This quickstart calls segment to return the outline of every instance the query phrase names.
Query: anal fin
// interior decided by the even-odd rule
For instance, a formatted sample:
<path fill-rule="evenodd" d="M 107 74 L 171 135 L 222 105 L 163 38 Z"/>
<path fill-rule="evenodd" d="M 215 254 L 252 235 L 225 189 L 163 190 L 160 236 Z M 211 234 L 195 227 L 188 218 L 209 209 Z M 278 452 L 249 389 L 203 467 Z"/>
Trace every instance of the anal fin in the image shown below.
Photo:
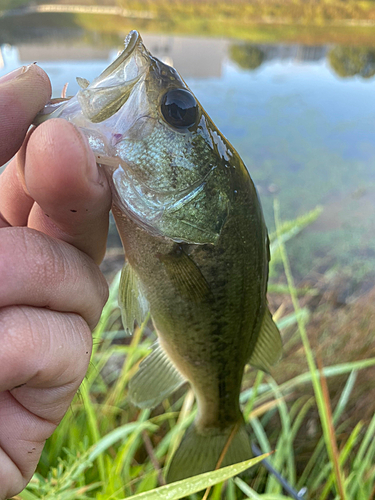
<path fill-rule="evenodd" d="M 279 330 L 273 320 L 270 312 L 267 306 L 263 319 L 257 341 L 254 349 L 249 360 L 249 364 L 266 372 L 270 372 L 270 367 L 281 357 L 282 351 L 282 342 Z"/>
<path fill-rule="evenodd" d="M 129 394 L 132 401 L 136 406 L 143 408 L 154 408 L 173 392 L 179 388 L 185 381 L 185 380 L 175 367 L 161 346 L 157 343 L 152 351 L 140 364 L 139 369 L 129 382 Z"/>
<path fill-rule="evenodd" d="M 122 316 L 122 320 L 125 332 L 133 333 L 134 329 L 134 323 L 141 324 L 145 318 L 149 308 L 147 300 L 143 294 L 139 280 L 135 272 L 129 264 L 125 262 L 121 275 L 119 289 L 119 296 L 118 298 Z"/>

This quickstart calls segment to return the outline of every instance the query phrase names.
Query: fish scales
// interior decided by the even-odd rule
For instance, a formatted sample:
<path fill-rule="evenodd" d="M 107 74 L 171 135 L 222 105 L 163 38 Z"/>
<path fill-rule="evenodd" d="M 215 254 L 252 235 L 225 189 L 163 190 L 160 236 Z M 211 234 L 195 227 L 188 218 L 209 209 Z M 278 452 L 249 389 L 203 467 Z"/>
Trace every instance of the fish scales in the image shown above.
<path fill-rule="evenodd" d="M 39 122 L 57 116 L 75 123 L 86 135 L 100 165 L 105 168 L 111 183 L 113 196 L 112 210 L 124 248 L 126 261 L 120 281 L 119 298 L 125 330 L 132 332 L 136 322 L 141 322 L 149 309 L 159 340 L 153 351 L 142 363 L 130 383 L 130 396 L 135 405 L 153 408 L 186 381 L 190 383 L 197 399 L 198 411 L 196 419 L 187 431 L 172 460 L 167 476 L 169 482 L 215 469 L 223 450 L 227 449 L 222 466 L 251 458 L 251 449 L 240 407 L 239 399 L 244 368 L 248 363 L 266 372 L 281 353 L 281 338 L 268 309 L 266 298 L 269 254 L 267 231 L 256 189 L 239 155 L 214 125 L 186 84 L 175 70 L 151 55 L 144 46 L 140 35 L 133 31 L 126 38 L 124 52 L 91 83 L 79 78 L 83 87 L 78 94 L 52 111 L 50 106 L 38 117 Z"/>
<path fill-rule="evenodd" d="M 190 161 L 190 152 L 194 146 L 183 137 L 175 137 L 169 130 L 161 129 L 154 129 L 150 135 L 150 140 L 146 146 L 142 143 L 125 139 L 118 148 L 120 156 L 122 152 L 126 155 L 128 165 L 143 163 L 141 182 L 146 183 L 152 183 L 161 190 L 167 190 L 174 191 L 188 187 L 201 177 L 201 172 L 197 172 L 196 165 L 196 161 Z M 170 150 L 176 149 L 179 152 L 171 158 Z M 175 180 L 172 185 L 170 180 L 171 172 L 174 176 Z M 197 152 L 194 156 L 198 157 Z"/>

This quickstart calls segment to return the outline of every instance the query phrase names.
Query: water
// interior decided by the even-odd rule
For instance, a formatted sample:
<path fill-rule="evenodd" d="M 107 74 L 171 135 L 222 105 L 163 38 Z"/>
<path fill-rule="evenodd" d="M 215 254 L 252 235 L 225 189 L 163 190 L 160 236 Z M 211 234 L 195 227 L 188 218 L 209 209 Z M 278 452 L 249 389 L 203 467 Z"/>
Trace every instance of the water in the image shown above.
<path fill-rule="evenodd" d="M 313 272 L 323 273 L 333 269 L 355 276 L 358 282 L 375 272 L 375 77 L 374 50 L 358 48 L 353 49 L 330 46 L 306 46 L 281 43 L 270 45 L 253 45 L 222 38 L 172 36 L 142 33 L 146 45 L 152 53 L 178 69 L 216 124 L 236 148 L 244 160 L 260 194 L 269 228 L 273 228 L 273 201 L 276 196 L 280 201 L 282 218 L 291 220 L 321 204 L 324 208 L 322 216 L 288 245 L 295 275 L 300 278 Z M 19 66 L 36 60 L 50 76 L 55 96 L 59 96 L 65 83 L 69 82 L 68 95 L 76 94 L 78 87 L 74 77 L 79 76 L 92 80 L 107 66 L 121 48 L 118 36 L 113 42 L 99 43 L 92 34 L 68 31 L 57 36 L 46 36 L 42 39 L 32 31 L 26 40 L 20 36 L 19 42 L 10 36 L 11 43 L 1 45 L 0 76 Z"/>

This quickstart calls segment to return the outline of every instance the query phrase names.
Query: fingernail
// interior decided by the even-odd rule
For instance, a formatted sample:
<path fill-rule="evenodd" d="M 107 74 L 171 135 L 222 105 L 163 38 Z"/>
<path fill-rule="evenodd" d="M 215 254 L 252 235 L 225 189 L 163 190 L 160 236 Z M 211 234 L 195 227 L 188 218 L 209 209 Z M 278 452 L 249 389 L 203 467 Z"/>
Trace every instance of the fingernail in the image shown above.
<path fill-rule="evenodd" d="M 14 70 L 9 73 L 5 75 L 0 78 L 0 84 L 4 83 L 8 81 L 12 80 L 17 77 L 24 73 L 29 69 L 31 65 L 27 65 L 29 66 L 23 66 Z"/>

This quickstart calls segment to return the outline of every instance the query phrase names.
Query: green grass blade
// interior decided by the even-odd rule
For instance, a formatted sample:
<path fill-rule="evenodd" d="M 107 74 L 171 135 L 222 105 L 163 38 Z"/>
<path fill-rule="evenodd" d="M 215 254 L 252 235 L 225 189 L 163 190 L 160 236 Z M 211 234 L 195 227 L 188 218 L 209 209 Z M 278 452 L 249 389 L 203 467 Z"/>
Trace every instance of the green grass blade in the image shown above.
<path fill-rule="evenodd" d="M 91 400 L 87 385 L 83 382 L 81 386 L 80 395 L 83 401 L 88 422 L 88 431 L 91 436 L 91 443 L 97 443 L 100 439 L 99 425 L 97 412 L 95 410 Z M 103 457 L 99 454 L 97 456 L 99 475 L 99 480 L 105 483 L 106 477 Z"/>
<path fill-rule="evenodd" d="M 258 394 L 258 389 L 263 380 L 265 373 L 259 370 L 257 373 L 255 382 L 252 391 L 251 395 L 248 400 L 244 409 L 243 408 L 243 413 L 245 421 L 248 421 Z"/>
<path fill-rule="evenodd" d="M 354 370 L 360 370 L 375 366 L 375 357 L 357 361 L 344 363 L 326 367 L 323 368 L 322 372 L 326 378 L 332 377 L 349 373 Z M 291 392 L 296 388 L 312 381 L 315 376 L 319 379 L 320 375 L 319 370 L 316 369 L 313 373 L 310 371 L 297 376 L 279 385 L 279 390 L 285 395 Z M 257 404 L 259 405 L 268 400 L 272 396 L 272 391 L 268 384 L 262 384 L 258 389 L 258 395 Z M 240 400 L 242 404 L 246 403 L 253 393 L 253 389 L 251 387 L 250 389 L 243 391 L 240 397 Z"/>
<path fill-rule="evenodd" d="M 149 320 L 149 312 L 141 325 L 136 329 L 131 342 L 130 347 L 127 354 L 120 377 L 119 377 L 106 402 L 109 405 L 120 406 L 120 402 L 124 393 L 126 385 L 132 376 L 133 372 L 131 370 L 140 340 L 141 340 L 144 330 Z"/>
<path fill-rule="evenodd" d="M 262 500 L 262 498 L 264 498 L 259 495 L 248 485 L 241 479 L 237 477 L 233 481 L 242 492 L 248 496 L 246 497 L 255 500 Z"/>
<path fill-rule="evenodd" d="M 229 479 L 227 483 L 226 496 L 226 500 L 237 500 L 235 483 L 234 483 L 233 479 Z"/>
<path fill-rule="evenodd" d="M 355 384 L 357 377 L 357 372 L 353 370 L 350 374 L 347 380 L 344 388 L 340 396 L 340 398 L 336 406 L 333 416 L 334 423 L 336 424 L 341 415 L 346 407 Z"/>
<path fill-rule="evenodd" d="M 316 474 L 312 471 L 319 469 L 321 461 L 317 459 L 321 454 L 324 448 L 324 438 L 322 437 L 319 441 L 302 474 L 297 484 L 297 488 L 300 488 L 306 484 L 307 484 L 308 477 L 315 477 L 318 475 L 318 471 Z M 352 391 L 353 390 L 357 375 L 357 372 L 353 370 L 350 374 L 343 390 L 341 394 L 333 415 L 333 421 L 335 425 L 345 409 Z"/>
<path fill-rule="evenodd" d="M 255 417 L 251 419 L 250 423 L 252 427 L 258 442 L 261 448 L 264 453 L 270 453 L 272 450 L 265 431 L 263 427 L 258 418 Z"/>
<path fill-rule="evenodd" d="M 299 303 L 295 285 L 291 270 L 289 261 L 281 234 L 280 230 L 281 226 L 279 216 L 279 205 L 276 199 L 274 205 L 276 231 L 279 243 L 279 248 L 285 272 L 294 309 L 297 315 L 297 321 L 307 361 L 312 377 L 312 381 L 324 437 L 332 467 L 336 467 L 337 463 L 335 459 L 335 442 L 333 442 L 330 433 L 330 427 L 329 410 L 324 399 L 322 386 L 320 380 L 316 374 L 317 371 L 314 358 L 307 334 L 304 321 L 300 316 L 301 309 Z M 342 471 L 339 467 L 335 474 L 335 483 L 338 491 L 341 495 L 343 500 L 347 498 L 344 488 L 344 483 Z"/>
<path fill-rule="evenodd" d="M 375 484 L 375 469 L 374 465 L 375 461 L 375 415 L 374 415 L 358 450 L 356 457 L 353 462 L 352 468 L 352 472 L 349 483 L 349 492 L 350 498 L 356 498 L 356 494 L 360 495 L 360 491 L 363 491 L 366 487 L 366 482 L 371 488 L 371 484 Z M 368 491 L 368 497 L 371 495 Z"/>
<path fill-rule="evenodd" d="M 269 382 L 274 394 L 275 399 L 278 401 L 277 407 L 279 412 L 282 428 L 281 429 L 281 433 L 276 446 L 276 451 L 272 458 L 272 466 L 278 471 L 283 470 L 284 465 L 288 475 L 287 479 L 293 486 L 295 483 L 295 466 L 293 444 L 292 440 L 290 439 L 291 431 L 291 421 L 287 406 L 275 381 L 271 377 Z M 280 484 L 273 475 L 269 475 L 266 490 L 267 493 L 280 493 L 282 489 Z"/>
<path fill-rule="evenodd" d="M 375 415 L 374 415 L 371 421 L 364 438 L 362 441 L 361 445 L 359 448 L 356 459 L 354 463 L 354 465 L 356 465 L 363 461 L 366 450 L 370 442 L 373 442 L 375 438 Z"/>
<path fill-rule="evenodd" d="M 280 249 L 283 244 L 292 238 L 300 232 L 304 228 L 309 225 L 317 219 L 323 210 L 323 206 L 317 206 L 316 208 L 301 216 L 293 220 L 289 221 L 285 221 L 281 224 L 279 224 L 275 231 L 269 235 L 270 240 L 271 244 L 270 246 L 272 258 L 275 258 L 274 255 L 278 249 Z"/>
<path fill-rule="evenodd" d="M 175 482 L 165 486 L 127 498 L 127 500 L 178 500 L 192 494 L 203 490 L 218 483 L 226 480 L 244 471 L 260 462 L 269 455 L 265 454 L 258 457 L 236 464 L 222 468 L 218 470 L 191 477 L 181 481 Z"/>
<path fill-rule="evenodd" d="M 293 423 L 291 431 L 289 438 L 293 442 L 296 437 L 299 429 L 302 424 L 303 423 L 308 412 L 314 405 L 314 398 L 312 397 L 305 402 L 300 410 L 297 415 Z"/>
<path fill-rule="evenodd" d="M 28 490 L 23 490 L 18 496 L 24 500 L 39 500 L 40 497 L 35 496 L 35 495 Z"/>
<path fill-rule="evenodd" d="M 118 314 L 120 314 L 118 303 L 118 291 L 121 273 L 121 271 L 116 274 L 116 275 L 111 284 L 109 291 L 109 297 L 103 309 L 100 320 L 93 333 L 93 336 L 95 340 L 93 348 L 93 353 L 95 353 L 99 344 L 99 340 L 103 337 L 108 327 L 109 319 L 114 311 L 118 309 Z"/>
<path fill-rule="evenodd" d="M 124 440 L 128 435 L 135 431 L 150 430 L 156 429 L 156 426 L 148 422 L 132 422 L 115 429 L 99 440 L 96 444 L 91 447 L 91 451 L 89 455 L 89 459 L 93 461 L 111 446 L 116 442 L 120 440 Z"/>
<path fill-rule="evenodd" d="M 294 312 L 283 317 L 276 321 L 279 330 L 282 330 L 291 326 L 297 323 L 297 319 L 299 315 L 304 320 L 306 324 L 310 316 L 310 314 L 309 310 L 305 307 L 300 310 L 298 314 Z"/>
<path fill-rule="evenodd" d="M 363 425 L 360 421 L 352 432 L 343 449 L 340 454 L 339 460 L 342 467 L 345 463 L 356 442 Z M 320 500 L 325 500 L 329 494 L 333 485 L 334 481 L 335 481 L 334 472 L 332 471 L 324 488 L 320 496 Z"/>

